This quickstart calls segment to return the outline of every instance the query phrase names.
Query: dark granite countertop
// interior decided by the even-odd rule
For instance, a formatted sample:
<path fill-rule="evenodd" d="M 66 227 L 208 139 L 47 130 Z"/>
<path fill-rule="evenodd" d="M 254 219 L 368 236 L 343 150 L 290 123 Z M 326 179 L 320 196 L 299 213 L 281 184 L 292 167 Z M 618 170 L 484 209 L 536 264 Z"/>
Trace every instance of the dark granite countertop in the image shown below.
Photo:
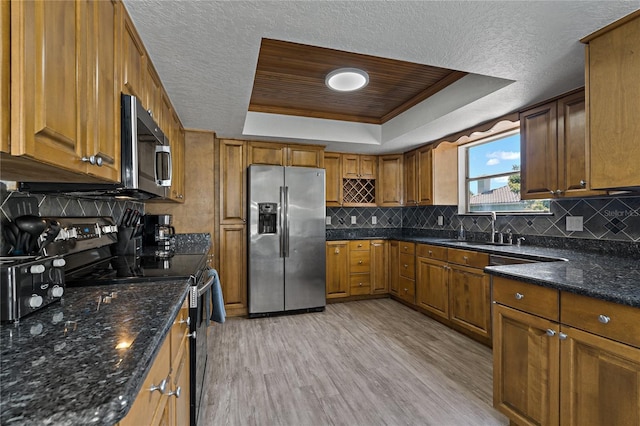
<path fill-rule="evenodd" d="M 139 283 L 67 288 L 62 300 L 21 319 L 18 323 L 0 325 L 0 425 L 113 425 L 125 416 L 139 392 L 145 377 L 176 317 L 189 290 L 189 280 L 176 279 Z M 199 240 L 190 247 L 187 243 L 182 251 L 205 255 L 211 241 Z M 109 303 L 104 302 L 104 295 L 115 294 Z M 120 343 L 126 347 L 117 348 Z"/>
<path fill-rule="evenodd" d="M 485 271 L 492 275 L 515 279 L 529 283 L 557 289 L 635 307 L 640 307 L 640 256 L 619 256 L 582 251 L 578 249 L 565 249 L 549 247 L 525 245 L 518 247 L 514 245 L 499 246 L 457 241 L 452 239 L 434 236 L 421 236 L 405 235 L 396 231 L 373 236 L 373 232 L 367 232 L 365 237 L 358 238 L 358 232 L 336 233 L 332 239 L 390 239 L 451 247 L 524 258 L 541 261 L 536 263 L 486 267 Z"/>

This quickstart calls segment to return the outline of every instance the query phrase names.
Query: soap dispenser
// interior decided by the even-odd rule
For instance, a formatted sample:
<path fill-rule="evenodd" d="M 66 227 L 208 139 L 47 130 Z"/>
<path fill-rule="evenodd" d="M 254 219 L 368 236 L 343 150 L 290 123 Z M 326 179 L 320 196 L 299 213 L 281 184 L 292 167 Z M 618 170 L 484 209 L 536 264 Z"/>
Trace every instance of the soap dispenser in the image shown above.
<path fill-rule="evenodd" d="M 462 241 L 466 239 L 466 233 L 463 225 L 462 222 L 458 231 L 458 234 L 457 238 Z"/>

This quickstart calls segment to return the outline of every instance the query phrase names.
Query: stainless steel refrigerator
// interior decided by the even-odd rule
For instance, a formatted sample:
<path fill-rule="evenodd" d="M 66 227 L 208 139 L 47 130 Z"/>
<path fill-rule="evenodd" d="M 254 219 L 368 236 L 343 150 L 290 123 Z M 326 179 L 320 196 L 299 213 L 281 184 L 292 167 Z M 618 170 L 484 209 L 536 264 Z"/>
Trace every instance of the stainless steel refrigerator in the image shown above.
<path fill-rule="evenodd" d="M 325 170 L 316 168 L 251 165 L 248 170 L 248 213 L 249 221 L 248 244 L 248 297 L 250 317 L 290 311 L 304 311 L 323 310 L 326 304 L 325 289 Z"/>

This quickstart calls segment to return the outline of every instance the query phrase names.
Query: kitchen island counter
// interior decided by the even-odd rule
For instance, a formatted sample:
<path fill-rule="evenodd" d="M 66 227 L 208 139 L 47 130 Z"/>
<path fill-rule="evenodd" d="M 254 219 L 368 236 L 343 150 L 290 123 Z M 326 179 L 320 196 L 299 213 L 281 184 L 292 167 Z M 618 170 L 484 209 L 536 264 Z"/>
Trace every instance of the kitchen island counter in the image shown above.
<path fill-rule="evenodd" d="M 147 372 L 180 309 L 189 289 L 189 280 L 182 280 L 69 288 L 60 303 L 55 303 L 13 324 L 3 324 L 0 330 L 0 424 L 112 425 L 125 416 L 139 392 Z"/>

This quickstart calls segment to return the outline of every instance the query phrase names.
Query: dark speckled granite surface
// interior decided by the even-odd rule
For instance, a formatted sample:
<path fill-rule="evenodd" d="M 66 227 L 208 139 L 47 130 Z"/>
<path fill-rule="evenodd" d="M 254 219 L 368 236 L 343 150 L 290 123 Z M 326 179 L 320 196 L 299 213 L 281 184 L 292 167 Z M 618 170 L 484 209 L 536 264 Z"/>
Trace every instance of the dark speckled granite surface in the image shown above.
<path fill-rule="evenodd" d="M 374 239 L 392 239 L 445 246 L 527 258 L 544 262 L 513 265 L 487 267 L 485 271 L 493 275 L 516 279 L 526 282 L 640 308 L 640 256 L 635 245 L 623 244 L 615 245 L 606 241 L 601 249 L 591 242 L 583 248 L 580 241 L 567 242 L 556 239 L 535 239 L 536 246 L 530 245 L 531 241 L 527 241 L 523 247 L 486 245 L 455 241 L 450 234 L 437 231 L 406 233 L 399 229 L 392 229 L 380 235 L 369 232 L 379 230 L 374 229 L 361 233 L 356 230 L 332 232 L 327 235 L 327 240 Z"/>
<path fill-rule="evenodd" d="M 112 425 L 125 416 L 138 393 L 145 377 L 188 292 L 189 280 L 181 279 L 143 283 L 67 288 L 62 300 L 22 319 L 17 324 L 3 324 L 0 328 L 0 425 Z M 210 239 L 197 237 L 193 246 L 185 245 L 183 251 L 206 253 L 210 243 Z M 97 302 L 112 291 L 117 295 L 109 303 Z M 116 344 L 130 341 L 131 347 L 116 350 Z"/>

